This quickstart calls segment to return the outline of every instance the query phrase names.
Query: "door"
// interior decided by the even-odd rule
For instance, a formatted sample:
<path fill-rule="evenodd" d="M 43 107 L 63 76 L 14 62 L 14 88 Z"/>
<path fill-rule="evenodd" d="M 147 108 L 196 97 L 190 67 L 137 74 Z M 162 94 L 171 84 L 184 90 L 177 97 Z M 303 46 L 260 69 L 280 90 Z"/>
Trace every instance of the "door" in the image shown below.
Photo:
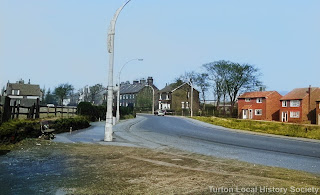
<path fill-rule="evenodd" d="M 288 113 L 286 112 L 282 112 L 282 122 L 288 122 Z"/>
<path fill-rule="evenodd" d="M 253 117 L 253 110 L 251 109 L 249 109 L 249 119 L 252 119 Z"/>
<path fill-rule="evenodd" d="M 243 119 L 247 119 L 248 117 L 248 110 L 243 110 Z"/>
<path fill-rule="evenodd" d="M 320 113 L 318 116 L 318 125 L 320 125 Z"/>

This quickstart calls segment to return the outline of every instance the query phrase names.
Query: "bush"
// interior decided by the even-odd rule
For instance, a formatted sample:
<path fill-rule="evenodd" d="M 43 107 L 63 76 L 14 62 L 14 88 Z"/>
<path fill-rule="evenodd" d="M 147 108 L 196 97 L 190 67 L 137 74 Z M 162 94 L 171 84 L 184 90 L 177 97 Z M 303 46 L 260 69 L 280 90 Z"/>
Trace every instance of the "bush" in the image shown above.
<path fill-rule="evenodd" d="M 7 144 L 8 143 L 15 143 L 20 141 L 26 138 L 32 138 L 37 137 L 41 134 L 39 122 L 40 121 L 27 119 L 21 120 L 15 119 L 17 120 L 13 120 L 3 123 L 0 127 L 0 139 L 1 143 Z"/>
<path fill-rule="evenodd" d="M 79 103 L 77 108 L 78 112 L 79 115 L 86 116 L 91 121 L 96 121 L 100 118 L 101 120 L 105 120 L 106 114 L 106 107 L 105 105 L 97 106 L 93 105 L 89 102 L 82 102 L 80 103 Z"/>
<path fill-rule="evenodd" d="M 75 130 L 82 129 L 86 128 L 90 126 L 88 119 L 86 117 L 82 117 L 78 116 L 79 117 L 71 118 L 62 118 L 55 121 L 54 120 L 53 124 L 49 127 L 55 129 L 55 133 L 69 132 L 70 131 L 70 127 L 72 127 L 72 130 Z"/>

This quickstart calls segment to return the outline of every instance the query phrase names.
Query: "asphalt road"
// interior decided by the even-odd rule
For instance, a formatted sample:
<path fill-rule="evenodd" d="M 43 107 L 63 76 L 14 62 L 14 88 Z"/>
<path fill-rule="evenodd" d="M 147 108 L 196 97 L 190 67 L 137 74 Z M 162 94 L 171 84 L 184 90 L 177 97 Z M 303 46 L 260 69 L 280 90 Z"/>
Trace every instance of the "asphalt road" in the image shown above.
<path fill-rule="evenodd" d="M 136 119 L 120 123 L 114 126 L 115 135 L 115 139 L 113 143 L 102 142 L 104 129 L 104 123 L 96 123 L 89 129 L 71 135 L 67 134 L 57 136 L 57 141 L 88 142 L 98 142 L 102 144 L 122 145 L 137 146 L 162 149 L 163 148 L 175 148 L 181 150 L 213 156 L 231 159 L 235 159 L 252 163 L 273 166 L 305 171 L 320 174 L 320 142 L 304 139 L 294 139 L 281 136 L 274 136 L 254 134 L 252 133 L 234 130 L 208 124 L 194 120 L 180 117 L 143 115 L 139 115 Z"/>

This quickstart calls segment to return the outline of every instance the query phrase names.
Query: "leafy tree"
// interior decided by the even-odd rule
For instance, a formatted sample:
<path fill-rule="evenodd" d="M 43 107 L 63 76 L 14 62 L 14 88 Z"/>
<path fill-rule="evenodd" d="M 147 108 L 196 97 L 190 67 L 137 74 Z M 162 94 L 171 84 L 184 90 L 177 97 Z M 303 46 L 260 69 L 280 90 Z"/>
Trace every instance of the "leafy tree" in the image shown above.
<path fill-rule="evenodd" d="M 59 99 L 60 101 L 60 105 L 63 105 L 63 100 L 67 98 L 68 94 L 69 96 L 70 94 L 73 90 L 74 89 L 73 86 L 67 83 L 63 84 L 61 84 L 57 87 L 55 88 L 54 93 Z"/>
<path fill-rule="evenodd" d="M 147 109 L 151 109 L 152 107 L 153 100 L 152 102 L 153 95 L 153 92 L 151 88 L 150 87 L 146 87 L 144 88 L 137 94 L 136 105 L 137 108 Z"/>
<path fill-rule="evenodd" d="M 90 91 L 90 98 L 92 103 L 95 103 L 96 101 L 97 96 L 102 90 L 103 92 L 103 88 L 102 84 L 96 84 L 96 85 L 89 87 Z"/>
<path fill-rule="evenodd" d="M 260 74 L 257 68 L 252 65 L 248 64 L 241 64 L 228 61 L 220 60 L 222 61 L 217 61 L 203 65 L 211 75 L 215 85 L 215 90 L 217 97 L 217 103 L 219 103 L 221 95 L 224 96 L 224 102 L 227 94 L 231 104 L 231 116 L 233 113 L 233 111 L 236 100 L 240 92 L 246 90 L 246 91 L 250 90 L 254 90 L 261 86 L 261 82 L 259 79 Z"/>

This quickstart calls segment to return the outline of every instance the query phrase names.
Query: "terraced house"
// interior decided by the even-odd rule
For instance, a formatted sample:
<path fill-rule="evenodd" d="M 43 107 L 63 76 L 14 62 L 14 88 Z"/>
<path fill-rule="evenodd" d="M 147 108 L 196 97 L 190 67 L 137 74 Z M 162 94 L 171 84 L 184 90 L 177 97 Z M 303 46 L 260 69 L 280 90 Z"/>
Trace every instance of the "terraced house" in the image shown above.
<path fill-rule="evenodd" d="M 153 104 L 146 106 L 148 102 L 149 103 L 152 103 L 152 89 L 148 86 L 151 86 L 155 91 L 155 95 L 158 90 L 158 89 L 153 83 L 153 78 L 149 76 L 147 80 L 142 79 L 139 81 L 135 81 L 131 84 L 129 81 L 121 83 L 120 86 L 120 106 L 129 107 L 127 106 L 137 107 L 147 107 L 152 105 Z M 116 96 L 115 95 L 115 100 L 116 100 Z"/>
<path fill-rule="evenodd" d="M 244 119 L 263 120 L 269 120 L 269 121 L 273 120 L 278 121 L 279 119 L 280 100 L 282 96 L 276 91 L 257 91 L 255 92 L 247 92 L 243 94 L 238 97 L 238 118 Z"/>
<path fill-rule="evenodd" d="M 316 103 L 320 96 L 320 88 L 316 87 L 311 87 L 307 88 L 297 88 L 293 90 L 286 95 L 281 98 L 280 119 L 280 121 L 284 122 L 301 123 L 307 123 L 316 124 Z"/>

